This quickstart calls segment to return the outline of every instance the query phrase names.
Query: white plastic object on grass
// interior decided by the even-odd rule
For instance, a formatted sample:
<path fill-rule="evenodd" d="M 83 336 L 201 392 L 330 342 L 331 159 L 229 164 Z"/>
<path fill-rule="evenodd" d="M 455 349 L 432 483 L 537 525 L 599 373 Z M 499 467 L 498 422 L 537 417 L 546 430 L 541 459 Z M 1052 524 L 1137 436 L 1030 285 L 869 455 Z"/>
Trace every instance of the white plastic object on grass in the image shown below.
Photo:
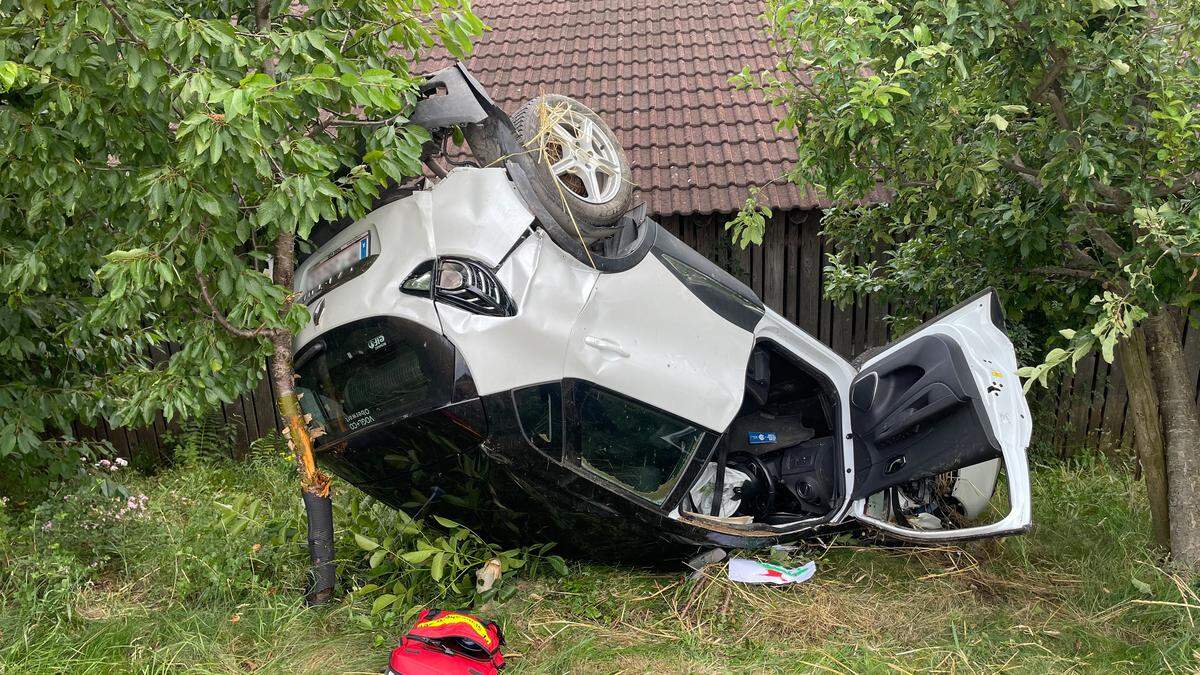
<path fill-rule="evenodd" d="M 728 575 L 731 581 L 755 584 L 770 584 L 783 585 L 803 582 L 809 580 L 815 573 L 816 569 L 815 560 L 794 568 L 789 568 L 778 565 L 742 558 L 731 558 L 728 564 Z"/>

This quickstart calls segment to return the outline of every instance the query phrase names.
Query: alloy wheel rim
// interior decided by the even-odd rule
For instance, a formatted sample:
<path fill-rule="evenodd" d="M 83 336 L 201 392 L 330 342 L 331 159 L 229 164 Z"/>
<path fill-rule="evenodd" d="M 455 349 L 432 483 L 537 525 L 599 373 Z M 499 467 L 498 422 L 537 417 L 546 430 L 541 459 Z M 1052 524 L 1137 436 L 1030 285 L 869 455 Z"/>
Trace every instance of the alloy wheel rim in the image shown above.
<path fill-rule="evenodd" d="M 594 120 L 573 110 L 565 109 L 550 111 L 551 122 L 547 130 L 546 148 L 551 172 L 560 185 L 581 200 L 593 204 L 601 204 L 612 200 L 619 191 L 621 182 L 620 159 L 616 145 L 598 126 Z"/>

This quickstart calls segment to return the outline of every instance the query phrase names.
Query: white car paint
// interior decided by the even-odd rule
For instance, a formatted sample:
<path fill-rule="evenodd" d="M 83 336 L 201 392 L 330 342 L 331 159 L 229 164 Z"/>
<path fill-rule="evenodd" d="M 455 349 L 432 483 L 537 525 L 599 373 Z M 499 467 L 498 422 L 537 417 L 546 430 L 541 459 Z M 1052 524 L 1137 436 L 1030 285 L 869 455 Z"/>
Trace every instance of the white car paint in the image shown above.
<path fill-rule="evenodd" d="M 411 320 L 439 331 L 440 325 L 436 311 L 428 299 L 401 293 L 398 285 L 419 264 L 434 257 L 432 202 L 429 192 L 418 192 L 408 197 L 382 206 L 339 233 L 301 264 L 296 271 L 296 290 L 305 291 L 320 284 L 323 279 L 309 279 L 308 271 L 346 244 L 356 241 L 365 232 L 372 233 L 371 253 L 380 257 L 364 273 L 333 289 L 310 304 L 309 308 L 313 318 L 295 337 L 294 348 L 298 349 L 326 331 L 369 315 L 389 315 Z"/>
<path fill-rule="evenodd" d="M 566 354 L 565 377 L 588 380 L 719 432 L 728 427 L 740 407 L 744 393 L 746 369 L 754 337 L 715 313 L 692 293 L 654 255 L 649 255 L 627 271 L 599 275 L 591 297 L 577 320 Z"/>
<path fill-rule="evenodd" d="M 336 235 L 297 269 L 297 290 L 304 291 L 323 281 L 309 278 L 309 271 L 333 252 L 370 232 L 373 266 L 330 291 L 310 305 L 315 317 L 296 337 L 297 349 L 331 328 L 371 315 L 397 315 L 446 334 L 466 361 L 481 396 L 570 377 L 591 381 L 720 432 L 727 428 L 741 406 L 748 356 L 756 340 L 771 340 L 829 380 L 840 399 L 845 495 L 853 489 L 854 456 L 848 396 L 857 371 L 834 351 L 768 308 L 751 334 L 723 319 L 691 293 L 651 254 L 625 272 L 601 273 L 564 252 L 540 229 L 531 229 L 532 218 L 501 169 L 456 169 L 436 185 L 379 208 Z M 1030 525 L 1029 480 L 1025 452 L 1033 426 L 1016 371 L 1015 355 L 1006 334 L 991 323 L 989 294 L 924 327 L 868 361 L 866 366 L 924 335 L 944 332 L 962 345 L 979 389 L 998 388 L 998 395 L 985 395 L 990 424 L 1002 447 L 1012 507 L 1008 516 L 991 525 L 952 530 L 920 531 L 899 527 L 869 510 L 866 499 L 841 502 L 832 517 L 833 524 L 851 516 L 897 536 L 924 541 L 1019 532 Z M 515 317 L 487 317 L 400 292 L 400 283 L 420 264 L 439 256 L 470 257 L 490 265 L 518 308 Z M 986 507 L 999 467 L 998 461 L 962 468 L 955 493 L 973 514 Z M 777 528 L 794 529 L 805 520 Z"/>
<path fill-rule="evenodd" d="M 538 231 L 526 239 L 500 269 L 497 276 L 507 288 L 517 307 L 515 317 L 491 317 L 477 315 L 443 303 L 436 304 L 444 332 L 460 351 L 472 374 L 477 389 L 481 395 L 562 379 L 568 346 L 576 320 L 589 298 L 599 273 L 583 265 L 559 249 L 544 232 Z"/>
<path fill-rule="evenodd" d="M 935 334 L 947 335 L 962 347 L 979 392 L 987 392 L 983 396 L 992 430 L 1001 447 L 1010 502 L 1010 512 L 992 524 L 945 530 L 918 530 L 902 527 L 870 513 L 867 498 L 855 500 L 850 514 L 862 521 L 891 534 L 913 540 L 931 541 L 1001 535 L 1026 531 L 1031 525 L 1031 498 L 1026 450 L 1032 434 L 1031 415 L 1018 377 L 1015 353 L 1008 336 L 992 322 L 994 294 L 984 294 L 889 346 L 863 364 L 864 370 L 920 337 Z M 978 486 L 971 486 L 978 492 L 990 492 Z"/>
<path fill-rule="evenodd" d="M 812 370 L 823 375 L 830 380 L 841 403 L 839 410 L 842 437 L 843 495 L 850 494 L 853 483 L 854 450 L 852 441 L 848 439 L 848 432 L 851 428 L 848 400 L 850 386 L 857 372 L 852 365 L 830 348 L 769 308 L 755 329 L 755 340 L 767 339 L 777 343 L 803 362 Z M 839 522 L 845 517 L 851 502 L 844 497 L 832 521 Z"/>
<path fill-rule="evenodd" d="M 499 265 L 516 241 L 530 229 L 533 217 L 510 185 L 505 170 L 501 168 L 463 168 L 454 168 L 431 189 L 434 239 L 438 256 L 462 256 L 472 258 L 492 267 Z"/>

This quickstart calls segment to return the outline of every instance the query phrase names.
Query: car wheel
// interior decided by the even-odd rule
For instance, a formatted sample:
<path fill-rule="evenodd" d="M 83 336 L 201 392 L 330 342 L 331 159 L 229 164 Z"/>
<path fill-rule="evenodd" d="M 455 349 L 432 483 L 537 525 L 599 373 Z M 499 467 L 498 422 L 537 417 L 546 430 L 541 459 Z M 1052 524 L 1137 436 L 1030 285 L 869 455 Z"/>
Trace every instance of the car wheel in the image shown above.
<path fill-rule="evenodd" d="M 594 111 L 574 99 L 559 95 L 543 95 L 528 101 L 512 118 L 513 125 L 524 148 L 531 153 L 535 170 L 534 183 L 540 200 L 568 232 L 577 233 L 586 245 L 609 236 L 615 231 L 612 227 L 629 208 L 633 190 L 629 163 L 615 135 Z"/>

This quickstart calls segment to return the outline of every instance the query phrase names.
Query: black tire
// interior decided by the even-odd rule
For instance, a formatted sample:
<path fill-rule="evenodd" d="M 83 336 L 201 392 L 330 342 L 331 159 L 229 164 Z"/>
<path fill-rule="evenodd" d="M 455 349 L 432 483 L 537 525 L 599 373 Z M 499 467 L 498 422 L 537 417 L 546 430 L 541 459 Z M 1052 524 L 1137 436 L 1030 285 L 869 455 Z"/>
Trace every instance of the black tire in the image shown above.
<path fill-rule="evenodd" d="M 630 165 L 614 133 L 595 112 L 572 98 L 552 94 L 537 97 L 524 104 L 511 119 L 520 142 L 532 161 L 534 174 L 531 178 L 540 201 L 569 233 L 578 228 L 578 234 L 587 245 L 611 235 L 615 230 L 611 227 L 629 210 L 633 194 Z M 600 194 L 590 196 L 582 178 L 569 174 L 562 181 L 552 173 L 550 165 L 561 156 L 562 150 L 556 140 L 542 130 L 543 120 L 564 111 L 587 118 L 615 156 L 617 167 L 616 175 L 604 174 L 602 186 L 599 172 L 595 183 L 603 189 Z"/>

